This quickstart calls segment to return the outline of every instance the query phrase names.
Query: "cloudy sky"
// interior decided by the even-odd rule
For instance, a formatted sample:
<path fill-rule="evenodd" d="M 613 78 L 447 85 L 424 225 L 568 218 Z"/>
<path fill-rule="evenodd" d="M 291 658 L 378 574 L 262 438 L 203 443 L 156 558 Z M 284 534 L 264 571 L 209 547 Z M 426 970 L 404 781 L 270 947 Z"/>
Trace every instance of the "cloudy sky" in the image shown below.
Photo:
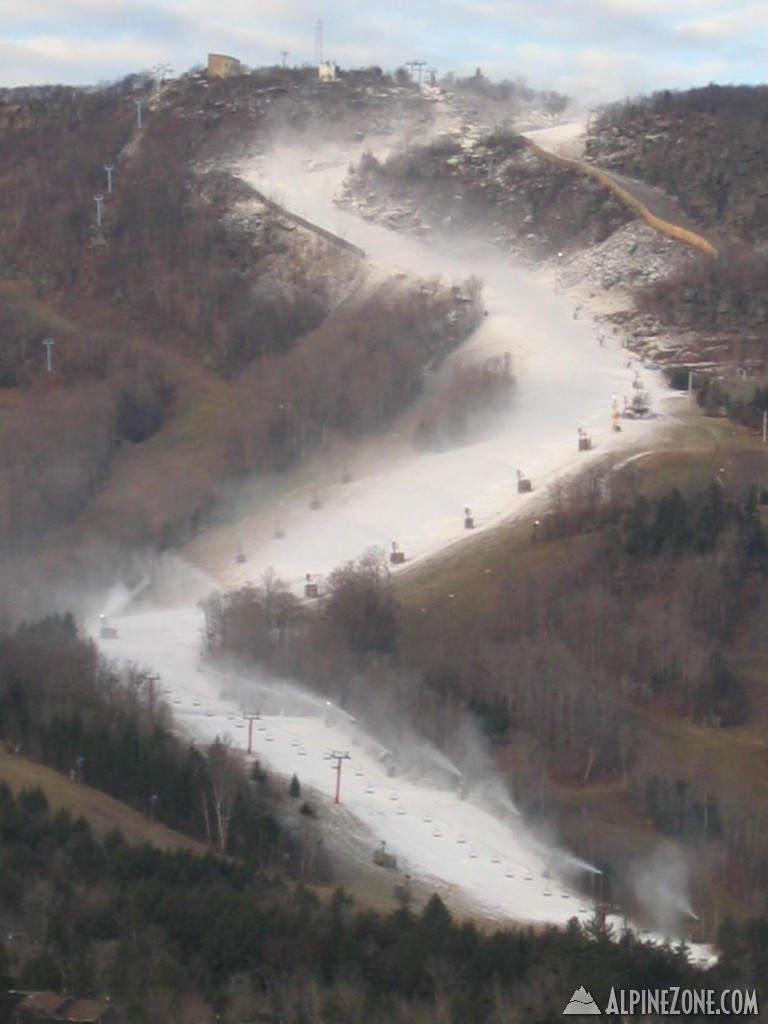
<path fill-rule="evenodd" d="M 249 66 L 282 63 L 285 50 L 289 66 L 314 62 L 320 22 L 323 56 L 346 68 L 376 64 L 390 71 L 410 60 L 424 60 L 439 73 L 472 74 L 478 66 L 490 79 L 525 78 L 533 87 L 555 89 L 593 103 L 669 88 L 680 89 L 716 82 L 723 84 L 753 84 L 765 81 L 768 62 L 768 0 L 437 0 L 237 0 L 27 0 L 0 0 L 0 86 L 52 83 L 94 84 L 167 63 L 178 73 L 205 62 L 208 51 L 231 53 Z"/>

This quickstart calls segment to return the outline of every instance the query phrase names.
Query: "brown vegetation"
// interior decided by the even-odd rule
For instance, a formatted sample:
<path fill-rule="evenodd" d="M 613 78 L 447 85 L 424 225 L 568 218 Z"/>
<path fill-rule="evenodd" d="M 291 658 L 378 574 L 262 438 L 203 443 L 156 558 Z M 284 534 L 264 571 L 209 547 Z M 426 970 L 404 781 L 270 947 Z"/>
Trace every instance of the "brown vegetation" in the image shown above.
<path fill-rule="evenodd" d="M 744 241 L 759 242 L 764 237 L 768 216 L 764 185 L 766 146 L 763 126 L 768 118 L 768 89 L 761 87 L 710 86 L 683 92 L 666 91 L 612 106 L 598 118 L 588 152 L 597 162 L 659 187 L 677 198 L 690 217 L 705 226 L 722 226 Z"/>
<path fill-rule="evenodd" d="M 714 263 L 705 259 L 691 260 L 638 295 L 639 310 L 688 335 L 688 347 L 721 359 L 756 364 L 765 363 L 765 325 L 768 320 L 768 293 L 766 289 L 764 238 L 767 220 L 764 123 L 768 115 L 768 90 L 764 87 L 709 86 L 685 92 L 662 92 L 609 107 L 595 122 L 587 153 L 598 165 L 654 186 L 676 199 L 685 214 L 709 233 L 707 237 L 715 243 L 721 257 Z"/>
<path fill-rule="evenodd" d="M 427 400 L 413 440 L 418 447 L 434 449 L 463 442 L 484 426 L 494 416 L 509 406 L 514 386 L 510 353 L 503 356 L 489 357 L 479 364 L 463 363 L 454 368 L 446 385 L 437 389 Z"/>
<path fill-rule="evenodd" d="M 338 432 L 352 435 L 377 429 L 420 393 L 424 368 L 458 343 L 478 320 L 477 295 L 461 304 L 435 281 L 414 287 L 398 282 L 368 291 L 358 255 L 329 237 L 310 231 L 214 163 L 248 138 L 264 144 L 273 125 L 286 118 L 299 128 L 332 109 L 347 112 L 349 130 L 367 114 L 350 103 L 352 95 L 377 110 L 391 102 L 366 92 L 367 78 L 328 92 L 298 72 L 293 77 L 274 72 L 212 82 L 190 75 L 159 90 L 147 78 L 133 77 L 99 90 L 48 88 L 10 91 L 1 97 L 7 116 L 0 121 L 0 422 L 0 547 L 18 556 L 37 549 L 32 575 L 64 576 L 88 568 L 83 540 L 107 570 L 115 560 L 108 547 L 165 546 L 193 533 L 213 503 L 219 482 L 234 474 L 284 468 L 326 444 Z M 53 340 L 50 373 L 46 368 L 45 338 Z M 100 226 L 93 196 L 103 197 Z M 27 586 L 19 581 L 12 605 Z M 109 190 L 105 164 L 113 167 Z"/>
<path fill-rule="evenodd" d="M 148 819 L 146 814 L 132 809 L 124 803 L 90 786 L 71 780 L 68 776 L 11 751 L 4 743 L 0 747 L 0 779 L 7 784 L 15 795 L 33 788 L 39 788 L 45 792 L 49 805 L 54 812 L 64 811 L 74 818 L 86 818 L 96 835 L 104 836 L 117 830 L 130 842 L 138 844 L 148 842 L 157 849 L 172 851 L 186 850 L 203 856 L 210 849 L 202 842 L 170 829 L 159 822 Z"/>
<path fill-rule="evenodd" d="M 577 243 L 584 245 L 601 241 L 633 217 L 628 209 L 600 186 L 572 171 L 532 157 L 521 138 L 510 131 L 499 130 L 479 139 L 471 147 L 451 138 L 426 145 L 411 145 L 382 164 L 368 154 L 348 180 L 349 197 L 385 221 L 395 216 L 399 226 L 412 225 L 416 230 L 443 231 L 493 231 L 515 250 L 534 258 L 544 258 Z"/>
<path fill-rule="evenodd" d="M 687 262 L 673 273 L 637 293 L 637 301 L 640 312 L 654 314 L 662 323 L 679 328 L 721 333 L 726 339 L 736 331 L 759 332 L 756 351 L 765 354 L 765 341 L 763 334 L 768 319 L 767 256 L 743 248 L 731 247 L 717 262 L 701 257 Z M 743 341 L 733 352 L 733 358 L 746 345 Z"/>
<path fill-rule="evenodd" d="M 332 431 L 353 435 L 374 431 L 409 404 L 421 392 L 425 367 L 440 360 L 479 320 L 479 287 L 472 287 L 470 302 L 457 302 L 453 294 L 434 283 L 432 288 L 413 288 L 391 282 L 363 298 L 357 297 L 339 306 L 323 326 L 303 337 L 284 358 L 255 361 L 239 380 L 234 398 L 236 412 L 221 455 L 234 470 L 280 468 L 324 444 Z"/>

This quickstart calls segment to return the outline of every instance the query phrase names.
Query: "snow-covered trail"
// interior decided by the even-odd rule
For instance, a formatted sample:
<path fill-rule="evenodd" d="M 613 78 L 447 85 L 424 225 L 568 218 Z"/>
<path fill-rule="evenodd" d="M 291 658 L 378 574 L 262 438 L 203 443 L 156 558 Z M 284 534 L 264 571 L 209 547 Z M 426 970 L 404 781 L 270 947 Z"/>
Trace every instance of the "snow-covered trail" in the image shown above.
<path fill-rule="evenodd" d="M 628 354 L 617 338 L 604 332 L 565 295 L 556 293 L 550 280 L 520 265 L 488 243 L 467 239 L 437 245 L 368 223 L 334 205 L 332 198 L 354 154 L 314 152 L 309 160 L 301 149 L 283 148 L 239 165 L 239 173 L 261 190 L 309 220 L 359 245 L 378 266 L 427 278 L 438 274 L 451 283 L 475 276 L 481 280 L 487 317 L 450 359 L 461 362 L 510 352 L 518 387 L 511 406 L 478 440 L 446 451 L 417 453 L 397 422 L 385 437 L 364 446 L 365 457 L 351 461 L 351 482 L 342 485 L 338 466 L 292 486 L 284 479 L 282 492 L 255 501 L 236 524 L 213 530 L 190 546 L 190 556 L 226 586 L 243 584 L 270 566 L 299 592 L 307 573 L 318 578 L 373 546 L 388 549 L 394 540 L 406 556 L 408 565 L 464 538 L 464 508 L 471 508 L 477 530 L 487 529 L 537 502 L 556 477 L 570 474 L 612 449 L 637 449 L 658 425 L 651 421 L 623 421 L 621 433 L 612 431 L 612 403 L 632 394 L 638 363 L 628 367 Z M 641 370 L 642 384 L 656 403 L 666 391 L 655 372 Z M 517 471 L 533 481 L 532 494 L 517 494 Z M 578 452 L 578 428 L 590 434 L 593 451 Z M 310 500 L 316 494 L 321 507 L 311 512 Z M 235 548 L 241 547 L 245 561 L 235 562 Z M 285 536 L 273 536 L 278 521 Z"/>
<path fill-rule="evenodd" d="M 211 578 L 191 569 L 182 571 L 180 598 L 148 608 L 146 601 L 109 614 L 118 637 L 99 641 L 105 653 L 146 666 L 160 675 L 159 689 L 180 723 L 202 742 L 226 733 L 245 750 L 249 731 L 241 711 L 258 710 L 257 679 L 233 681 L 200 659 L 202 616 L 195 602 L 217 583 L 236 584 L 256 579 L 269 566 L 298 589 L 308 573 L 319 577 L 372 546 L 387 547 L 396 540 L 410 561 L 421 559 L 463 539 L 463 509 L 470 506 L 480 531 L 526 508 L 558 474 L 567 475 L 612 448 L 639 446 L 650 434 L 650 424 L 627 420 L 620 435 L 611 431 L 611 400 L 631 392 L 633 370 L 627 367 L 627 354 L 613 337 L 599 344 L 596 328 L 538 276 L 485 245 L 460 241 L 445 250 L 365 223 L 335 207 L 330 199 L 352 156 L 348 153 L 307 164 L 301 152 L 283 148 L 240 169 L 255 185 L 297 213 L 361 246 L 377 263 L 425 277 L 441 274 L 456 282 L 474 274 L 484 282 L 487 318 L 454 358 L 512 352 L 518 388 L 512 407 L 480 441 L 440 453 L 415 453 L 407 440 L 390 435 L 381 442 L 387 456 L 377 458 L 375 441 L 346 484 L 335 474 L 272 487 L 268 503 L 244 511 L 238 525 L 211 530 L 188 551 Z M 344 769 L 343 805 L 365 836 L 383 840 L 409 872 L 437 889 L 502 918 L 557 923 L 591 912 L 562 878 L 549 878 L 551 854 L 536 842 L 520 820 L 436 786 L 426 777 L 389 777 L 375 754 L 375 741 L 349 733 L 349 725 L 306 710 L 299 714 L 278 708 L 264 714 L 253 736 L 254 754 L 278 773 L 293 774 L 331 801 L 335 779 L 326 755 L 337 749 L 352 754 Z M 517 469 L 533 480 L 534 495 L 517 494 Z M 593 452 L 578 452 L 577 427 L 591 433 Z M 644 386 L 658 399 L 663 390 L 658 380 L 647 379 Z M 316 489 L 323 507 L 311 511 L 308 498 Z M 286 534 L 281 540 L 273 537 L 273 524 L 279 518 Z M 241 544 L 245 562 L 234 560 L 235 544 Z M 89 624 L 97 637 L 99 621 Z"/>
<path fill-rule="evenodd" d="M 439 781 L 441 761 L 428 755 L 409 765 L 401 764 L 393 776 L 383 746 L 366 734 L 348 715 L 309 697 L 303 699 L 277 682 L 258 675 L 232 676 L 203 664 L 198 653 L 199 621 L 194 609 L 173 608 L 136 612 L 109 619 L 119 634 L 101 645 L 113 658 L 144 662 L 160 674 L 159 697 L 169 704 L 178 723 L 199 742 L 208 743 L 218 736 L 227 738 L 246 752 L 250 738 L 253 756 L 279 776 L 297 775 L 305 792 L 312 790 L 322 805 L 322 818 L 360 831 L 371 853 L 382 841 L 398 859 L 398 871 L 409 873 L 422 890 L 439 891 L 449 903 L 455 900 L 500 920 L 563 923 L 575 915 L 586 921 L 592 913 L 590 905 L 553 873 L 551 854 L 529 834 L 509 803 L 490 808 L 472 799 L 462 799 L 451 780 Z M 342 766 L 340 807 L 333 806 L 337 777 L 332 752 L 350 753 Z M 242 710 L 262 714 L 251 725 L 243 718 Z M 568 864 L 567 856 L 559 854 L 560 863 Z"/>

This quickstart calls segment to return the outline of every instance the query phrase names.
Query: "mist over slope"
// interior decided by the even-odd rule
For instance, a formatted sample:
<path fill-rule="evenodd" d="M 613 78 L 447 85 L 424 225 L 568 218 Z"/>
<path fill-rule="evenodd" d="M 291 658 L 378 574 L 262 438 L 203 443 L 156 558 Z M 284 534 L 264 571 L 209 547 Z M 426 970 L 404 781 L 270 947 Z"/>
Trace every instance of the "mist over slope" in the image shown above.
<path fill-rule="evenodd" d="M 462 538 L 466 508 L 477 517 L 478 533 L 508 511 L 507 494 L 524 506 L 516 475 L 532 473 L 536 491 L 557 483 L 555 466 L 571 460 L 583 429 L 602 444 L 630 441 L 632 425 L 613 431 L 612 402 L 652 388 L 633 359 L 641 347 L 655 362 L 675 337 L 698 335 L 695 275 L 726 326 L 759 325 L 759 301 L 722 307 L 720 287 L 740 262 L 706 263 L 659 239 L 592 182 L 532 157 L 515 131 L 553 124 L 561 105 L 474 82 L 446 93 L 368 72 L 323 88 L 312 74 L 271 69 L 220 82 L 189 75 L 160 88 L 140 76 L 103 90 L 46 90 L 12 97 L 0 141 L 2 188 L 0 312 L 3 318 L 0 466 L 6 609 L 10 619 L 34 617 L 97 594 L 117 579 L 132 594 L 159 551 L 183 547 L 226 583 L 248 585 L 254 562 L 274 563 L 285 539 L 295 544 L 285 575 L 297 595 L 310 575 L 327 576 L 339 560 L 355 557 L 377 511 L 376 540 L 388 553 L 393 540 L 409 558 Z M 722 718 L 740 690 L 719 660 L 726 635 L 694 639 L 681 655 L 674 628 L 660 654 L 651 640 L 659 616 L 640 601 L 639 635 L 653 652 L 632 668 L 680 712 L 678 686 L 687 687 L 688 709 Z M 433 695 L 450 693 L 492 731 L 509 716 L 511 663 L 537 664 L 523 637 L 497 648 L 493 634 L 481 647 L 484 684 L 470 687 L 477 665 L 449 653 L 425 660 Z M 632 798 L 672 829 L 709 836 L 712 802 L 727 803 L 726 786 L 714 796 L 682 772 L 681 808 L 675 802 L 675 765 L 660 779 L 637 772 Z M 616 708 L 611 702 L 569 746 L 552 746 L 585 784 L 605 770 L 614 782 L 624 771 L 631 738 L 613 730 Z M 581 724 L 580 699 L 593 699 L 597 642 L 589 664 L 550 642 L 544 675 L 556 688 L 558 660 L 571 667 L 572 690 L 555 690 Z M 317 231 L 315 210 L 297 208 L 292 177 L 300 163 L 308 200 L 314 182 L 338 175 L 338 151 L 345 153 L 335 212 Z M 500 400 L 489 431 L 533 409 L 538 427 L 494 449 L 482 416 L 489 395 Z M 579 529 L 594 530 L 611 487 L 595 474 L 577 500 Z M 346 225 L 350 213 L 373 229 L 396 228 L 375 264 Z M 741 529 L 754 525 L 754 508 L 735 495 L 726 512 L 710 498 L 712 521 Z M 545 261 L 534 286 L 516 268 L 517 309 L 506 308 L 510 256 Z M 684 364 L 734 353 L 738 342 L 729 333 L 718 348 L 669 354 Z M 592 638 L 616 594 L 596 591 L 585 615 Z M 654 510 L 636 509 L 636 537 L 654 537 Z M 533 716 L 535 686 L 521 685 L 517 713 Z M 475 395 L 464 425 L 448 415 L 466 392 Z M 393 451 L 403 472 L 400 490 L 383 480 Z M 398 265 L 406 234 L 420 241 L 406 270 Z M 414 478 L 440 502 L 428 510 L 414 494 Z M 741 863 L 733 820 L 723 854 Z M 747 593 L 746 556 L 740 547 L 735 576 Z M 450 455 L 465 447 L 464 473 L 451 470 Z M 320 523 L 331 530 L 321 557 L 315 554 Z M 616 643 L 601 681 L 622 665 Z M 684 582 L 707 578 L 708 563 L 682 575 Z M 538 735 L 532 765 L 549 770 Z M 442 247 L 450 242 L 464 259 L 451 265 Z M 557 516 L 536 539 L 557 539 Z M 763 338 L 756 326 L 749 351 L 760 354 Z M 53 341 L 51 371 L 46 370 L 45 338 Z M 706 603 L 706 616 L 718 609 L 719 590 Z M 558 417 L 564 434 L 544 435 Z M 744 871 L 753 878 L 757 845 Z M 564 345 L 553 359 L 552 336 Z"/>
<path fill-rule="evenodd" d="M 327 117 L 327 104 L 350 114 L 346 131 L 377 116 L 396 122 L 403 107 L 419 106 L 418 94 L 382 83 L 375 97 L 359 86 L 340 95 L 318 91 L 316 83 L 255 74 L 243 80 L 210 82 L 189 75 L 156 94 L 152 82 L 136 77 L 104 90 L 45 89 L 19 96 L 0 139 L 3 168 L 2 292 L 3 442 L 0 482 L 7 514 L 0 526 L 0 540 L 20 582 L 8 600 L 13 615 L 34 613 L 47 605 L 28 600 L 36 576 L 65 587 L 72 576 L 102 584 L 129 552 L 178 544 L 205 521 L 222 482 L 255 471 L 280 471 L 336 436 L 374 431 L 420 391 L 422 367 L 455 345 L 472 325 L 476 313 L 437 282 L 425 293 L 416 282 L 368 278 L 359 255 L 341 240 L 312 231 L 217 166 L 245 132 L 254 145 L 266 144 L 269 118 L 277 125 Z M 383 337 L 397 337 L 397 346 L 383 346 Z M 362 363 L 375 363 L 375 373 L 363 372 Z M 140 126 L 135 101 L 143 103 Z"/>
<path fill-rule="evenodd" d="M 54 87 L 7 90 L 2 95 L 0 219 L 0 412 L 3 428 L 0 482 L 6 513 L 0 525 L 0 543 L 14 564 L 14 613 L 36 609 L 27 596 L 35 575 L 63 585 L 71 574 L 102 583 L 130 550 L 178 545 L 204 523 L 225 481 L 256 471 L 281 471 L 333 440 L 376 430 L 423 391 L 423 371 L 473 327 L 471 310 L 453 306 L 449 283 L 372 279 L 345 239 L 317 233 L 279 207 L 280 189 L 265 197 L 231 171 L 238 154 L 277 147 L 289 135 L 319 149 L 335 140 L 358 150 L 340 205 L 428 238 L 442 231 L 490 234 L 508 252 L 557 260 L 561 278 L 624 293 L 626 282 L 643 285 L 643 316 L 623 293 L 612 324 L 633 324 L 630 338 L 654 358 L 684 339 L 680 360 L 697 351 L 695 332 L 704 332 L 708 358 L 727 359 L 735 350 L 759 360 L 759 295 L 730 258 L 714 268 L 686 260 L 628 221 L 628 212 L 597 185 L 529 155 L 515 132 L 550 125 L 569 114 L 563 97 L 536 94 L 519 83 L 492 83 L 481 76 L 432 88 L 368 68 L 321 86 L 314 71 L 272 68 L 219 80 L 192 73 L 162 84 L 142 74 L 96 90 Z M 698 180 L 670 161 L 658 160 L 652 170 L 616 155 L 617 140 L 647 133 L 646 120 L 702 107 L 695 93 L 630 107 L 594 122 L 587 152 L 680 193 L 695 216 L 698 206 L 680 190 Z M 761 91 L 718 91 L 702 115 L 718 125 L 742 96 L 741 109 L 760 111 Z M 749 118 L 729 119 L 729 148 L 748 147 Z M 384 336 L 401 338 L 399 350 L 390 353 L 379 338 L 358 339 L 374 323 Z M 366 164 L 366 140 L 384 138 L 387 146 Z M 22 568 L 31 553 L 41 560 L 30 575 Z M 595 261 L 579 262 L 585 249 L 596 252 Z M 27 450 L 37 469 L 27 473 Z M 749 171 L 739 175 L 740 196 Z"/>

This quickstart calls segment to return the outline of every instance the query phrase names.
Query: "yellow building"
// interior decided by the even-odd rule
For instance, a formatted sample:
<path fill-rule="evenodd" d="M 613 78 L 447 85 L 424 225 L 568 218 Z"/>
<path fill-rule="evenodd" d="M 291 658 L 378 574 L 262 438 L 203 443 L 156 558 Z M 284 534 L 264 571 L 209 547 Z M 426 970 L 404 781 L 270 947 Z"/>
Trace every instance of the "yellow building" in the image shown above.
<path fill-rule="evenodd" d="M 238 59 L 227 55 L 210 53 L 208 56 L 207 73 L 209 78 L 225 78 L 234 76 L 240 74 L 242 69 L 241 63 Z"/>

